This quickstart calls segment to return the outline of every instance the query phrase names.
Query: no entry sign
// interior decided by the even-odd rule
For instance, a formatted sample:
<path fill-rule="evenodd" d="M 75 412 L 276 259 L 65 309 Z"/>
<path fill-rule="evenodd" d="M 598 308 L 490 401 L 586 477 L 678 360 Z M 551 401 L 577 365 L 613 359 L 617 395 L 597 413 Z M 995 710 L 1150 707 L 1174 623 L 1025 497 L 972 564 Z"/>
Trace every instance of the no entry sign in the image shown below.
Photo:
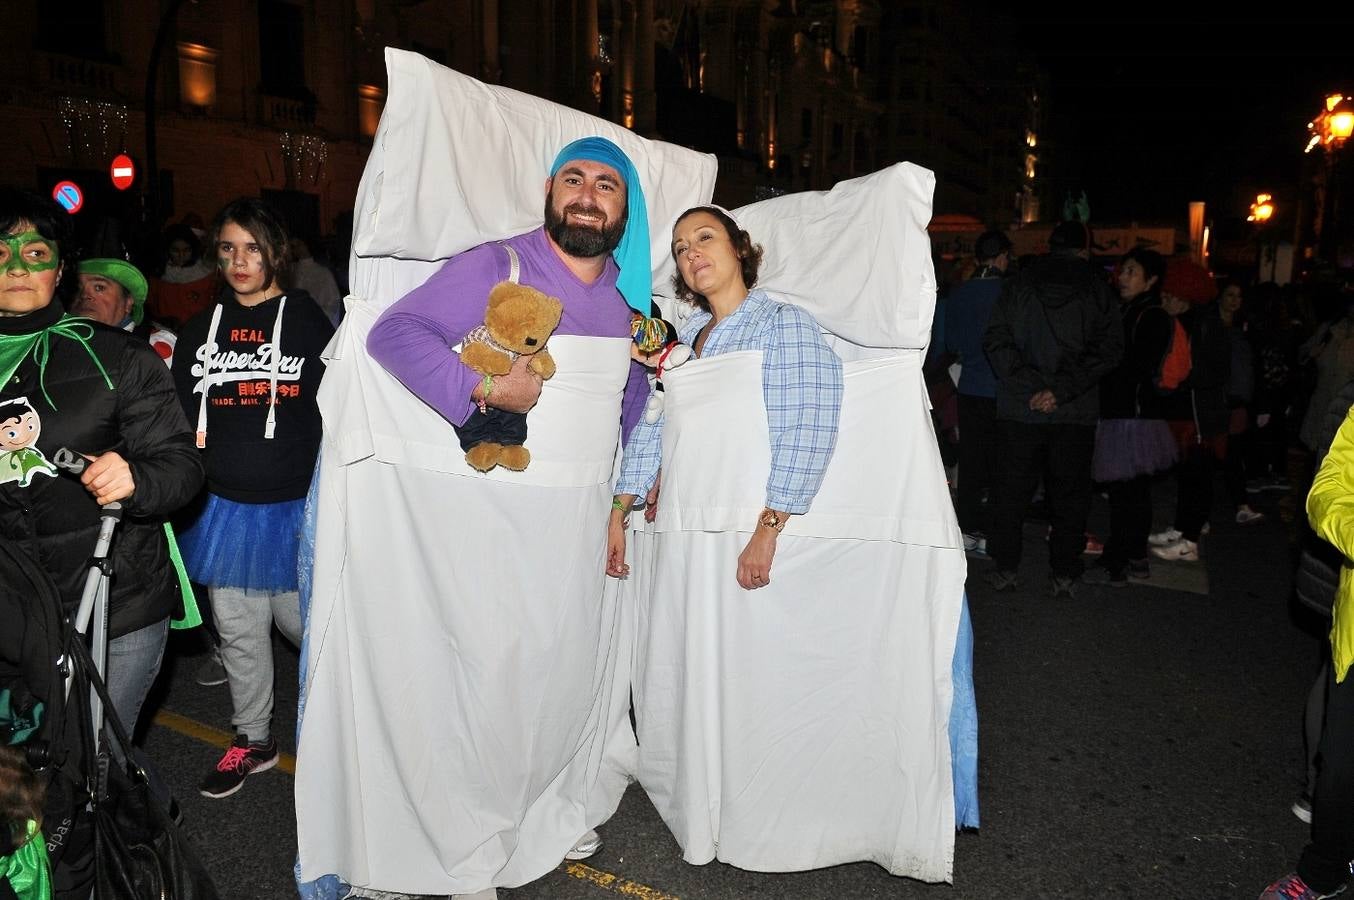
<path fill-rule="evenodd" d="M 113 186 L 119 190 L 126 190 L 132 185 L 135 179 L 135 166 L 133 161 L 127 154 L 119 154 L 112 161 L 110 167 L 110 175 Z"/>
<path fill-rule="evenodd" d="M 82 208 L 84 201 L 83 193 L 79 186 L 71 181 L 61 181 L 53 187 L 52 198 L 70 214 L 75 214 Z"/>

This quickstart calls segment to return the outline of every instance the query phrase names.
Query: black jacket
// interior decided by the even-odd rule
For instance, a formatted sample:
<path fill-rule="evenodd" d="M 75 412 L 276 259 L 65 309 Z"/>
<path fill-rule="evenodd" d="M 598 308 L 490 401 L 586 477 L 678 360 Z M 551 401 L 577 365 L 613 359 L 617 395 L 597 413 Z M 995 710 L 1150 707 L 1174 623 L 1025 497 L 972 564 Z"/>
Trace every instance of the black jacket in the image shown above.
<path fill-rule="evenodd" d="M 114 638 L 162 620 L 174 610 L 179 595 L 163 525 L 168 515 L 193 498 L 203 483 L 203 471 L 166 366 L 144 341 L 119 329 L 93 324 L 89 344 L 114 387 L 110 389 L 94 360 L 78 341 L 53 335 L 49 341 L 50 353 L 42 378 L 31 353 L 25 357 L 9 382 L 0 387 L 0 425 L 13 426 L 24 421 L 36 427 L 23 434 L 5 431 L 8 466 L 0 462 L 0 537 L 17 543 L 52 576 L 69 611 L 77 608 L 100 526 L 100 508 L 76 476 L 57 471 L 49 462 L 59 447 L 92 455 L 114 450 L 130 463 L 136 492 L 123 502 L 124 516 L 114 535 L 111 551 L 110 635 Z M 46 309 L 21 317 L 0 320 L 0 331 L 20 334 L 55 322 L 63 311 L 55 300 Z"/>
<path fill-rule="evenodd" d="M 984 347 L 998 380 L 996 406 L 998 418 L 1037 424 L 1095 424 L 1099 414 L 1098 384 L 1103 375 L 1117 365 L 1122 354 L 1123 336 L 1113 295 L 1105 279 L 1087 261 L 1071 254 L 1054 254 L 1040 258 L 1007 282 L 994 308 L 984 339 Z M 1052 391 L 1058 407 L 1050 414 L 1033 411 L 1028 407 L 1031 397 L 1044 390 Z"/>
<path fill-rule="evenodd" d="M 1101 416 L 1106 419 L 1165 418 L 1169 395 L 1157 387 L 1154 380 L 1170 347 L 1174 326 L 1170 317 L 1160 305 L 1160 296 L 1153 292 L 1148 292 L 1133 298 L 1122 306 L 1121 317 L 1124 340 L 1124 353 L 1119 365 L 1106 375 L 1101 385 Z"/>
<path fill-rule="evenodd" d="M 1230 416 L 1228 393 L 1231 377 L 1232 345 L 1215 302 L 1196 306 L 1181 314 L 1180 320 L 1190 338 L 1191 368 L 1183 390 L 1168 399 L 1165 418 L 1177 421 L 1193 421 L 1202 439 L 1210 439 L 1227 433 Z"/>

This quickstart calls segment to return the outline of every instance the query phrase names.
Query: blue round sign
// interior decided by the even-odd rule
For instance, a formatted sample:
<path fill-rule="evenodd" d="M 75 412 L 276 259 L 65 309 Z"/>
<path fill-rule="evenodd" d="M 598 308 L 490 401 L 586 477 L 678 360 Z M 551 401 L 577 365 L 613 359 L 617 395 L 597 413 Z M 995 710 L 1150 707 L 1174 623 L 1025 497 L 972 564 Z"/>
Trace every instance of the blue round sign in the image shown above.
<path fill-rule="evenodd" d="M 61 181 L 53 188 L 52 195 L 54 200 L 59 204 L 70 214 L 75 214 L 82 208 L 84 200 L 83 192 L 78 185 L 71 181 Z"/>

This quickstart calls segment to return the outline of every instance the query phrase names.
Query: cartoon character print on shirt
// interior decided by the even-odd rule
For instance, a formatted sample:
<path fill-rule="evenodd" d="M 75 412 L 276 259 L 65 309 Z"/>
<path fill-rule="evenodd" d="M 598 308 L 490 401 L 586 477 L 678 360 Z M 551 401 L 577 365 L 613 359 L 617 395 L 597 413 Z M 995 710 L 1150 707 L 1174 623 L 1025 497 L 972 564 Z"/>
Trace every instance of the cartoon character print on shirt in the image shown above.
<path fill-rule="evenodd" d="M 221 342 L 209 342 L 197 348 L 191 374 L 198 379 L 193 388 L 193 394 L 202 394 L 215 385 L 234 385 L 210 396 L 209 403 L 212 407 L 233 406 L 267 406 L 270 401 L 270 383 L 276 347 L 263 330 L 255 328 L 231 328 L 221 336 L 228 338 L 229 348 L 223 348 Z M 277 362 L 277 402 L 289 397 L 299 397 L 301 393 L 300 381 L 306 357 L 283 355 Z M 245 350 L 240 345 L 252 345 Z"/>
<path fill-rule="evenodd" d="M 56 467 L 50 463 L 36 445 L 41 432 L 41 419 L 26 397 L 21 397 L 6 401 L 0 401 L 0 484 L 16 482 L 20 488 L 29 486 L 35 476 L 40 473 L 54 478 L 57 473 Z"/>

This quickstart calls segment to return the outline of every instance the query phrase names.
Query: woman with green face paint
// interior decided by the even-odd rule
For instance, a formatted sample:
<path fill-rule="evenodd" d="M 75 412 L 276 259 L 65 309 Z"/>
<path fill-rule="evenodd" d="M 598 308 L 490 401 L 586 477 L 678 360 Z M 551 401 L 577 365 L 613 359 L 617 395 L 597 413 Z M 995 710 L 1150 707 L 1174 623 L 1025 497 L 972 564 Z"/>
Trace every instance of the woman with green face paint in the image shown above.
<path fill-rule="evenodd" d="M 36 230 L 32 223 L 20 222 L 14 226 L 20 229 L 17 233 L 7 233 L 0 240 L 0 271 L 4 276 L 3 285 L 0 289 L 0 314 L 7 317 L 21 315 L 43 308 L 50 303 L 63 270 L 58 243 Z"/>
<path fill-rule="evenodd" d="M 146 342 L 126 332 L 68 315 L 60 298 L 76 268 L 69 252 L 70 218 L 51 200 L 19 190 L 0 187 L 0 434 L 0 539 L 24 550 L 51 575 L 70 614 L 79 604 L 100 524 L 100 507 L 119 501 L 126 512 L 113 545 L 107 678 L 114 711 L 131 732 L 162 660 L 169 620 L 181 596 L 164 526 L 165 519 L 194 496 L 203 482 L 202 468 L 166 366 Z M 59 472 L 50 460 L 60 447 L 83 454 L 90 463 L 79 478 Z"/>

